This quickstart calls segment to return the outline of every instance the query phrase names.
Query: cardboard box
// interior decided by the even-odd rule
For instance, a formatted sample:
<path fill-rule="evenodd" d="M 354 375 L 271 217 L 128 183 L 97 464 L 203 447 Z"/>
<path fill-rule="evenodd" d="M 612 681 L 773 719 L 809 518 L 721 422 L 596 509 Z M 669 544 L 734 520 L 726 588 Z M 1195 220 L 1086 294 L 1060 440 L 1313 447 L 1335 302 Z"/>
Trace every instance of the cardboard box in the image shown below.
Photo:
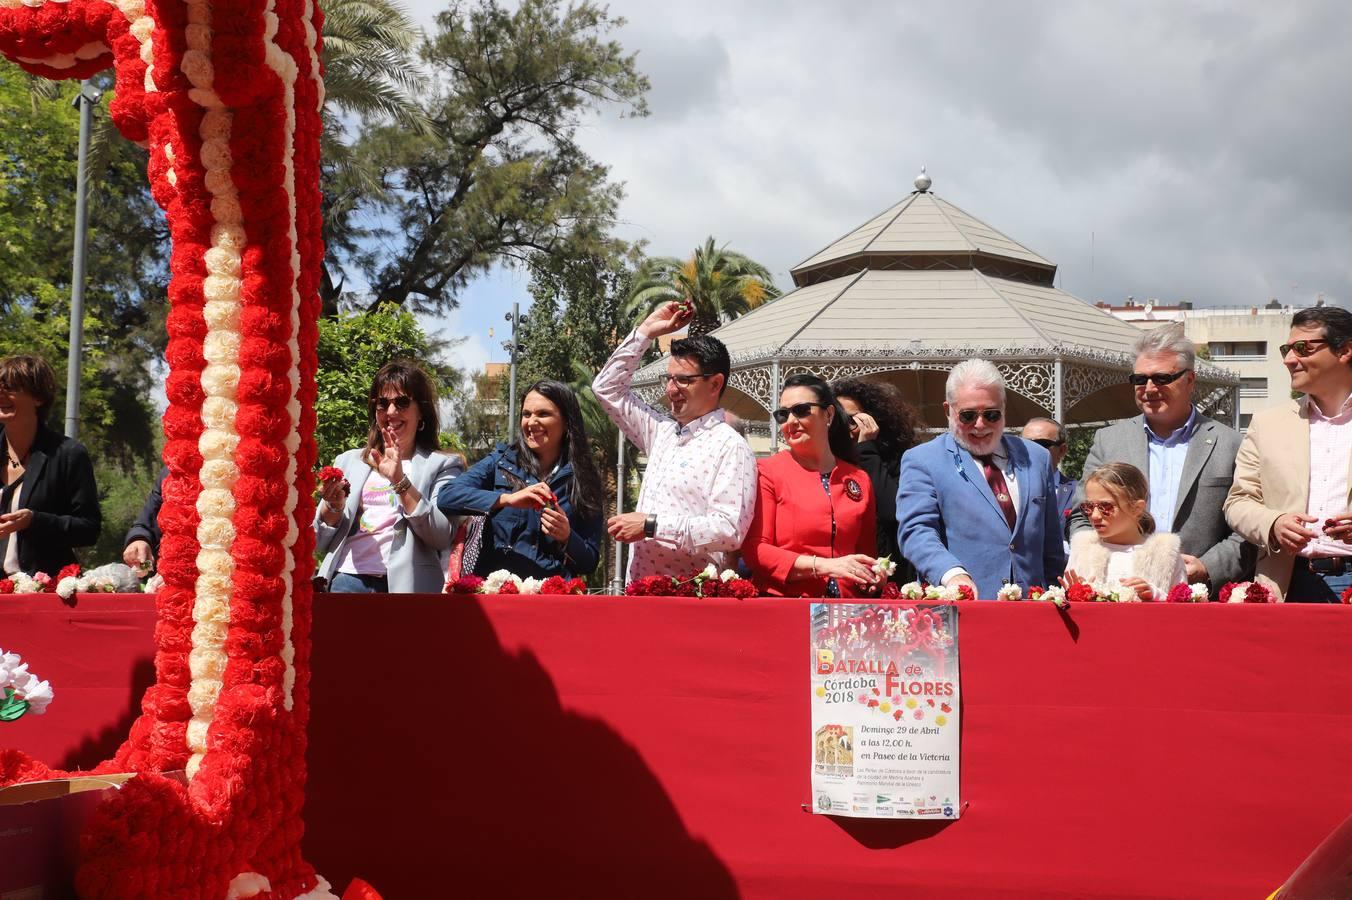
<path fill-rule="evenodd" d="M 20 784 L 0 789 L 0 859 L 6 862 L 0 869 L 0 900 L 64 900 L 76 897 L 73 880 L 78 857 L 80 834 L 99 803 L 135 774 L 126 773 L 97 776 L 86 776 Z"/>

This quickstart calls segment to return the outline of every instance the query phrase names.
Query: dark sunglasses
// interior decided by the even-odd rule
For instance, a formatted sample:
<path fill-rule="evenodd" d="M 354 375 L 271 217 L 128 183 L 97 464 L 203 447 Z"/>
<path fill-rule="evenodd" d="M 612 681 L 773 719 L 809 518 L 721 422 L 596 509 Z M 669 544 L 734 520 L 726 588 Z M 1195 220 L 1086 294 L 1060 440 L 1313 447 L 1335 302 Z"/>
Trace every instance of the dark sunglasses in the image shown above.
<path fill-rule="evenodd" d="M 393 404 L 398 411 L 404 411 L 408 409 L 412 403 L 412 398 L 406 395 L 400 395 L 392 397 L 371 398 L 370 404 L 371 408 L 376 411 L 388 409 L 389 405 Z"/>
<path fill-rule="evenodd" d="M 1190 371 L 1190 369 L 1185 369 L 1172 373 L 1161 373 L 1149 374 L 1133 373 L 1128 376 L 1128 380 L 1133 386 L 1140 387 L 1149 382 L 1157 386 L 1167 385 L 1177 380 Z"/>
<path fill-rule="evenodd" d="M 1090 501 L 1086 500 L 1079 505 L 1080 510 L 1084 515 L 1089 516 L 1097 509 L 1100 513 L 1106 517 L 1114 515 L 1117 509 L 1117 505 L 1111 501 Z"/>
<path fill-rule="evenodd" d="M 1061 440 L 1042 438 L 1037 439 L 1030 439 L 1034 443 L 1047 449 L 1050 449 L 1064 445 L 1065 441 Z"/>
<path fill-rule="evenodd" d="M 968 425 L 974 424 L 979 416 L 986 422 L 990 424 L 994 424 L 1000 422 L 1003 417 L 1003 410 L 992 408 L 979 411 L 970 409 L 962 410 L 958 413 L 958 418 L 961 423 Z"/>
<path fill-rule="evenodd" d="M 827 408 L 827 404 L 816 402 L 802 402 L 786 408 L 781 407 L 774 410 L 772 414 L 777 424 L 785 424 L 791 415 L 795 418 L 801 420 L 810 416 L 813 408 Z"/>
<path fill-rule="evenodd" d="M 712 377 L 708 374 L 684 375 L 674 375 L 664 374 L 659 376 L 664 388 L 673 382 L 682 388 L 688 388 L 696 381 L 702 379 Z"/>
<path fill-rule="evenodd" d="M 1309 356 L 1318 351 L 1319 348 L 1311 346 L 1316 344 L 1327 345 L 1329 342 L 1325 339 L 1309 339 L 1305 340 L 1299 340 L 1292 343 L 1280 345 L 1278 349 L 1281 357 L 1284 358 L 1293 350 L 1298 358 L 1304 358 Z"/>

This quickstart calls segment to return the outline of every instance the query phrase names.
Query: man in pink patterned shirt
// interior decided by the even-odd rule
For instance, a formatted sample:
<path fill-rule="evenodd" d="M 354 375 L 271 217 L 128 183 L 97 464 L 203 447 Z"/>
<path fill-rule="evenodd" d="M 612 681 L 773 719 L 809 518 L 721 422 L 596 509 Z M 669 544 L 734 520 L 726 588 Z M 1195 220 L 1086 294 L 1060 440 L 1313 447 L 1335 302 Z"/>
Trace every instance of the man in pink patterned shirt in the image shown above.
<path fill-rule="evenodd" d="M 593 391 L 610 418 L 649 458 L 635 511 L 611 517 L 606 527 L 615 540 L 632 544 L 629 579 L 659 574 L 686 577 L 712 564 L 721 570 L 746 536 L 753 517 L 757 491 L 756 459 L 745 440 L 727 422 L 719 404 L 730 374 L 730 356 L 721 341 L 706 335 L 673 341 L 664 382 L 671 413 L 652 408 L 629 388 L 643 355 L 655 339 L 683 328 L 693 316 L 689 304 L 673 302 L 661 305 L 623 341 L 594 380 Z"/>
<path fill-rule="evenodd" d="M 1302 310 L 1294 315 L 1288 343 L 1281 347 L 1283 361 L 1291 376 L 1291 389 L 1304 395 L 1300 400 L 1255 414 L 1238 454 L 1234 481 L 1223 510 L 1235 531 L 1266 550 L 1258 565 L 1258 573 L 1272 578 L 1291 602 L 1335 602 L 1352 587 L 1352 312 L 1328 305 Z"/>

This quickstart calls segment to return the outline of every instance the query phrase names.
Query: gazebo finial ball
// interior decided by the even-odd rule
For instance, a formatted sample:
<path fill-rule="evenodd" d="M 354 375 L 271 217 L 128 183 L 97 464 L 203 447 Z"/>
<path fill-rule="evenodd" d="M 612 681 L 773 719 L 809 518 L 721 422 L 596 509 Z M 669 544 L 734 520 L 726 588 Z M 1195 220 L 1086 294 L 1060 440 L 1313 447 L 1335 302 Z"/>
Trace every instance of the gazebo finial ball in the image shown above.
<path fill-rule="evenodd" d="M 932 182 L 931 178 L 926 173 L 926 167 L 922 165 L 920 173 L 915 179 L 914 184 L 917 191 L 922 192 L 928 191 L 931 186 Z"/>

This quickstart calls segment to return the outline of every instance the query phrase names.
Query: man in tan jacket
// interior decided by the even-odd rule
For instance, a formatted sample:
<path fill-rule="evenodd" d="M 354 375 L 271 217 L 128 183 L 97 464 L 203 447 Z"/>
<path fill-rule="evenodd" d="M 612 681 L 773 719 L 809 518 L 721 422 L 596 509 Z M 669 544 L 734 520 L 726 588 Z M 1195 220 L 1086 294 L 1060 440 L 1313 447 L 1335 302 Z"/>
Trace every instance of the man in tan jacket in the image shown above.
<path fill-rule="evenodd" d="M 1281 346 L 1282 359 L 1291 376 L 1291 389 L 1305 396 L 1254 415 L 1238 454 L 1233 485 L 1223 506 L 1227 520 L 1237 533 L 1264 549 L 1256 570 L 1276 583 L 1288 600 L 1302 602 L 1335 602 L 1352 584 L 1352 312 L 1337 307 L 1321 306 L 1300 311 L 1294 316 L 1288 344 Z"/>

